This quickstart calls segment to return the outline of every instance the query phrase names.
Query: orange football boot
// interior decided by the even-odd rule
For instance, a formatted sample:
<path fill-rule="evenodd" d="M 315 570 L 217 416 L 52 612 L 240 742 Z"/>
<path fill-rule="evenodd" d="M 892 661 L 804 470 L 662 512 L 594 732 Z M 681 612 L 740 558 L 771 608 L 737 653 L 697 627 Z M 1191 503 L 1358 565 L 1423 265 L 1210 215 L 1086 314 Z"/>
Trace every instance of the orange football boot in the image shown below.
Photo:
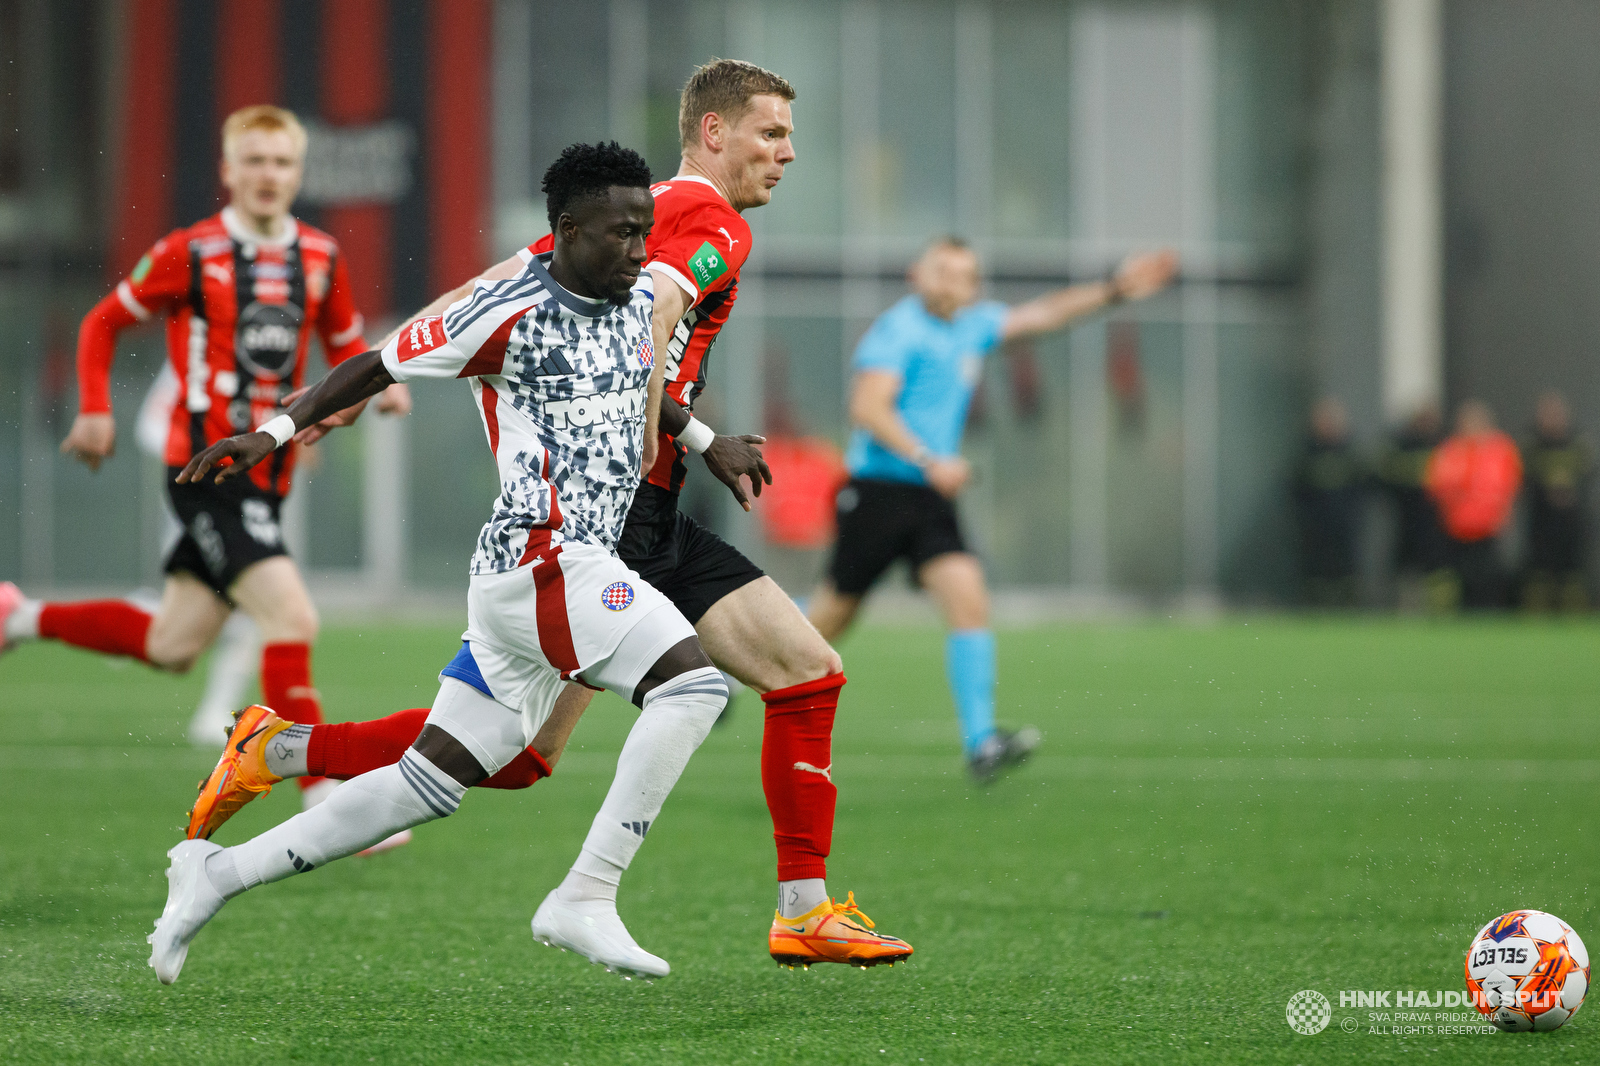
<path fill-rule="evenodd" d="M 219 761 L 209 776 L 200 783 L 198 799 L 189 813 L 188 838 L 207 839 L 236 812 L 259 795 L 269 792 L 272 786 L 284 779 L 268 771 L 264 755 L 266 742 L 292 724 L 262 705 L 253 705 L 235 713 L 235 724 Z"/>
<path fill-rule="evenodd" d="M 830 898 L 797 919 L 786 919 L 776 912 L 769 936 L 769 952 L 778 965 L 808 967 L 815 963 L 830 962 L 845 963 L 862 968 L 883 964 L 892 965 L 909 957 L 913 952 L 912 946 L 897 938 L 872 932 L 875 924 L 857 906 L 851 891 L 843 905 Z"/>

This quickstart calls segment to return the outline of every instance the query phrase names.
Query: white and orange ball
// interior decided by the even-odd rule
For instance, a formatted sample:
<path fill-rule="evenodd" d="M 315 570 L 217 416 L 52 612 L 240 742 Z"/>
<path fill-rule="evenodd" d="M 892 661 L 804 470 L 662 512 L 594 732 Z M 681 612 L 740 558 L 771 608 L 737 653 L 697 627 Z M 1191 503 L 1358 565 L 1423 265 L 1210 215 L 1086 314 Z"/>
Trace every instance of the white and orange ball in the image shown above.
<path fill-rule="evenodd" d="M 1517 910 L 1498 917 L 1479 930 L 1468 950 L 1465 963 L 1467 984 L 1472 1004 L 1496 1026 L 1505 1031 L 1551 1031 L 1560 1028 L 1581 1006 L 1588 988 L 1591 967 L 1588 952 L 1580 937 L 1563 920 L 1538 910 Z"/>

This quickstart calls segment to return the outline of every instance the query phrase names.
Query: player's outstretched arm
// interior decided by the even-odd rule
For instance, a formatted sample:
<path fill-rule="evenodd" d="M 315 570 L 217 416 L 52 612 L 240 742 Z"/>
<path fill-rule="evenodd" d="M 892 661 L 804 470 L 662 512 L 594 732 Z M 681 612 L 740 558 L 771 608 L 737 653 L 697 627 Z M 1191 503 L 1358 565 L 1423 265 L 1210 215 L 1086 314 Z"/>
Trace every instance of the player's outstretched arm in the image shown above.
<path fill-rule="evenodd" d="M 516 276 L 525 268 L 519 256 L 514 255 L 438 297 L 416 313 L 403 319 L 376 347 L 380 350 L 418 319 L 441 314 L 453 304 L 471 294 L 478 281 L 497 281 Z M 364 411 L 366 399 L 358 404 L 334 414 L 300 430 L 295 439 L 302 444 L 316 443 L 334 429 L 353 425 Z M 377 405 L 379 413 L 397 416 L 407 416 L 412 411 L 412 402 L 408 388 L 404 383 L 395 383 L 385 390 Z"/>
<path fill-rule="evenodd" d="M 1005 340 L 1053 332 L 1063 328 L 1075 320 L 1120 302 L 1144 299 L 1164 289 L 1176 275 L 1178 260 L 1177 253 L 1169 249 L 1152 253 L 1128 256 L 1109 281 L 1071 286 L 1053 291 L 1007 309 L 1000 336 Z"/>
<path fill-rule="evenodd" d="M 659 394 L 653 392 L 647 399 L 647 409 L 658 413 L 659 429 L 702 454 L 708 469 L 728 487 L 746 512 L 752 508 L 739 478 L 749 477 L 752 495 L 759 496 L 763 485 L 772 483 L 771 473 L 758 447 L 766 438 L 756 435 L 725 435 L 715 433 L 664 392 L 664 387 Z M 664 381 L 665 353 L 678 323 L 692 305 L 691 297 L 674 281 L 659 271 L 653 271 L 655 294 L 652 322 L 652 335 L 657 357 L 657 374 L 652 375 L 652 388 L 658 376 Z M 646 472 L 653 466 L 656 435 L 653 427 L 647 424 Z"/>
<path fill-rule="evenodd" d="M 198 482 L 216 467 L 215 483 L 238 476 L 264 459 L 294 435 L 296 426 L 311 425 L 383 390 L 395 382 L 383 364 L 380 351 L 369 351 L 338 364 L 324 380 L 297 399 L 286 413 L 255 432 L 235 436 L 219 441 L 192 458 L 176 478 L 178 483 Z M 284 419 L 286 424 L 274 425 Z"/>

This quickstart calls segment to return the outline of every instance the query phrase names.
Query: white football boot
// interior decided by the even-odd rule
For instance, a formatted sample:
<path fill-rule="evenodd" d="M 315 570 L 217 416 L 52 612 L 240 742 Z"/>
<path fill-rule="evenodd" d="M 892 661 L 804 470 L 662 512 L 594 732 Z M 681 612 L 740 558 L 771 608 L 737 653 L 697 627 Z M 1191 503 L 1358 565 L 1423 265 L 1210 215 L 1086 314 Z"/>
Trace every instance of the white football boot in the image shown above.
<path fill-rule="evenodd" d="M 666 961 L 645 951 L 637 945 L 618 916 L 614 902 L 602 900 L 567 902 L 558 899 L 554 890 L 547 895 L 531 922 L 533 936 L 538 942 L 574 952 L 627 978 L 639 976 L 651 979 L 670 975 L 670 966 Z"/>
<path fill-rule="evenodd" d="M 147 941 L 152 947 L 149 963 L 162 984 L 172 984 L 178 978 L 184 964 L 190 942 L 200 930 L 222 907 L 225 901 L 212 885 L 204 870 L 207 856 L 222 850 L 221 846 L 207 840 L 189 839 L 181 842 L 167 852 L 171 862 L 167 873 L 169 892 L 166 905 Z"/>

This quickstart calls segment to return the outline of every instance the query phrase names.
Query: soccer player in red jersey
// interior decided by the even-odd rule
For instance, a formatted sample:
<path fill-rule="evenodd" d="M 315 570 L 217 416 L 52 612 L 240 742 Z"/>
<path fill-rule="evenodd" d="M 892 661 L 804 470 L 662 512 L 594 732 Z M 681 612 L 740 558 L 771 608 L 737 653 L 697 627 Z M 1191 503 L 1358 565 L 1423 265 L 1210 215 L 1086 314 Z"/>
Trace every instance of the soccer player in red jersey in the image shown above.
<path fill-rule="evenodd" d="M 693 625 L 714 664 L 761 694 L 766 707 L 761 774 L 778 852 L 779 906 L 769 933 L 769 952 L 781 963 L 843 962 L 858 966 L 891 963 L 912 953 L 905 941 L 875 933 L 850 894 L 842 904 L 829 897 L 825 881 L 837 795 L 831 776 L 831 735 L 839 694 L 845 682 L 841 659 L 776 583 L 729 544 L 676 508 L 688 448 L 701 452 L 709 469 L 749 508 L 740 477 L 749 477 L 753 493 L 771 480 L 758 448 L 762 437 L 719 435 L 691 415 L 692 405 L 706 385 L 709 352 L 737 297 L 738 273 L 750 254 L 751 232 L 741 213 L 766 204 L 795 154 L 791 141 L 793 88 L 780 76 L 748 63 L 720 59 L 695 71 L 684 88 L 680 105 L 681 164 L 677 176 L 654 185 L 655 225 L 647 244 L 646 269 L 656 275 L 653 340 L 667 367 L 659 450 L 634 498 L 616 550 L 619 557 L 665 595 Z M 423 716 L 412 710 L 367 723 L 349 723 L 312 730 L 292 763 L 300 771 L 350 777 L 394 761 L 416 737 Z M 516 781 L 501 770 L 498 787 L 525 787 L 547 773 L 593 694 L 570 685 L 539 733 Z M 531 257 L 552 247 L 548 237 L 474 278 L 486 283 L 518 275 Z M 224 818 L 202 807 L 215 802 L 223 810 L 244 798 L 230 794 L 210 797 L 192 813 L 191 832 L 213 832 Z M 471 280 L 418 313 L 431 316 L 472 291 Z M 253 793 L 281 778 L 252 783 Z"/>
<path fill-rule="evenodd" d="M 169 360 L 180 387 L 167 434 L 165 461 L 172 475 L 212 442 L 252 429 L 276 416 L 285 397 L 303 381 L 311 332 L 321 337 L 330 365 L 366 350 L 363 319 L 354 305 L 343 259 L 333 238 L 292 218 L 290 208 L 301 182 L 307 135 L 293 113 L 269 105 L 238 110 L 224 122 L 220 174 L 231 200 L 221 212 L 162 238 L 82 323 L 77 354 L 81 409 L 61 449 L 95 470 L 114 451 L 116 430 L 111 410 L 110 375 L 117 336 L 123 329 L 164 313 Z M 11 583 L 0 584 L 0 649 L 33 638 L 52 639 L 99 652 L 136 658 L 161 669 L 185 672 L 215 639 L 236 605 L 257 623 L 263 638 L 261 682 L 265 700 L 291 721 L 308 724 L 322 721 L 318 694 L 312 684 L 309 652 L 318 628 L 317 614 L 297 569 L 286 553 L 278 516 L 295 466 L 292 447 L 244 477 L 219 485 L 178 485 L 169 477 L 168 491 L 184 532 L 164 564 L 168 575 L 160 606 L 152 615 L 121 599 L 60 603 L 28 599 Z M 334 785 L 303 777 L 306 803 L 316 803 Z M 348 425 L 360 411 L 354 407 L 328 421 Z M 390 397 L 401 411 L 410 404 L 404 393 Z"/>

